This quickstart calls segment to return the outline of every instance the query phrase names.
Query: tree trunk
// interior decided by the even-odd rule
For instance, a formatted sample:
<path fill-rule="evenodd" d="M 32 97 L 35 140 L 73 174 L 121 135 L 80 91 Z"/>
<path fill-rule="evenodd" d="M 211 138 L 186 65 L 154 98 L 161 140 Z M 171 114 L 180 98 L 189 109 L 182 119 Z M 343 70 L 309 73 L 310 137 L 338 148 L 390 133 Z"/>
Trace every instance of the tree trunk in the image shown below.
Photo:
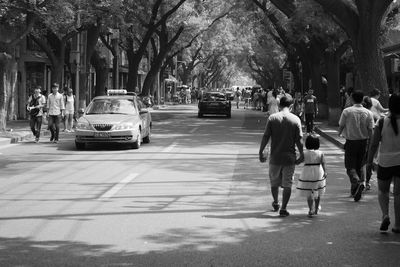
<path fill-rule="evenodd" d="M 58 60 L 58 61 L 52 64 L 51 67 L 51 83 L 58 83 L 61 90 L 63 87 L 63 79 L 64 65 L 64 61 Z"/>
<path fill-rule="evenodd" d="M 183 69 L 183 73 L 181 77 L 182 81 L 183 84 L 186 85 L 187 85 L 190 79 L 190 77 L 192 69 L 188 67 L 186 67 Z"/>
<path fill-rule="evenodd" d="M 295 92 L 300 92 L 301 90 L 301 80 L 299 74 L 299 69 L 296 58 L 297 57 L 289 55 L 288 58 L 290 69 L 293 75 L 294 83 L 294 88 Z"/>
<path fill-rule="evenodd" d="M 376 88 L 381 90 L 382 96 L 381 102 L 386 103 L 389 95 L 385 71 L 383 61 L 383 56 L 381 51 L 376 41 L 379 37 L 379 34 L 376 32 L 364 32 L 362 28 L 360 32 L 356 39 L 353 43 L 353 48 L 356 66 L 358 71 L 357 80 L 359 83 L 360 88 L 354 88 L 357 90 L 362 90 L 365 94 L 369 94 L 369 92 Z"/>
<path fill-rule="evenodd" d="M 9 104 L 13 93 L 16 87 L 17 77 L 17 64 L 13 57 L 6 53 L 1 53 L 0 56 L 0 131 L 6 131 L 6 125 L 8 117 L 13 117 L 17 114 L 8 114 Z"/>
<path fill-rule="evenodd" d="M 105 88 L 109 69 L 108 68 L 107 62 L 106 58 L 100 56 L 99 52 L 95 50 L 92 55 L 91 59 L 91 63 L 94 67 L 96 71 L 96 79 L 95 92 L 95 96 L 100 96 L 105 94 Z"/>
<path fill-rule="evenodd" d="M 361 90 L 368 93 L 375 88 L 381 89 L 382 95 L 382 102 L 386 103 L 388 96 L 388 89 L 382 55 L 382 53 L 379 47 L 380 37 L 382 30 L 382 22 L 387 14 L 388 8 L 392 4 L 393 0 L 374 0 L 352 1 L 355 5 L 355 8 L 349 4 L 344 0 L 313 0 L 319 3 L 330 13 L 335 20 L 346 32 L 352 41 L 355 63 L 358 73 L 356 80 L 356 85 L 355 89 Z"/>
<path fill-rule="evenodd" d="M 325 53 L 325 60 L 327 71 L 327 79 L 328 83 L 327 94 L 327 99 L 329 114 L 328 122 L 330 125 L 337 126 L 340 116 L 341 112 L 340 93 L 340 56 L 336 55 L 335 51 L 330 51 Z"/>
<path fill-rule="evenodd" d="M 104 95 L 106 94 L 105 90 L 108 72 L 109 71 L 106 62 L 105 58 L 104 61 L 105 64 L 101 67 L 99 65 L 96 69 L 96 81 L 95 92 L 95 96 L 99 96 Z"/>
<path fill-rule="evenodd" d="M 100 30 L 101 24 L 95 25 L 90 26 L 87 31 L 86 38 L 86 64 L 84 67 L 84 73 L 81 73 L 80 78 L 80 84 L 78 109 L 84 109 L 87 104 L 87 97 L 89 93 L 90 86 L 89 85 L 89 79 L 91 63 L 91 58 L 95 50 L 100 34 Z"/>
<path fill-rule="evenodd" d="M 135 92 L 135 89 L 137 85 L 139 67 L 142 55 L 138 56 L 132 51 L 128 50 L 127 52 L 128 62 L 128 71 L 127 90 L 130 92 Z"/>
<path fill-rule="evenodd" d="M 112 40 L 113 56 L 113 86 L 115 89 L 119 89 L 120 85 L 119 84 L 119 50 L 118 39 L 114 39 Z"/>
<path fill-rule="evenodd" d="M 318 103 L 319 114 L 317 115 L 321 118 L 328 118 L 327 93 L 326 86 L 322 82 L 322 68 L 321 64 L 322 60 L 322 54 L 319 53 L 320 50 L 316 51 L 316 49 L 311 49 L 307 51 L 311 62 L 311 83 L 312 83 L 311 87 L 314 91 L 314 95 L 317 97 Z"/>
<path fill-rule="evenodd" d="M 166 53 L 167 52 L 160 52 L 160 53 L 154 61 L 152 65 L 151 66 L 150 70 L 147 74 L 143 85 L 142 92 L 141 94 L 145 96 L 150 95 L 154 95 L 155 90 L 153 85 L 157 76 L 157 74 L 160 70 L 162 65 L 163 60 L 165 59 Z"/>

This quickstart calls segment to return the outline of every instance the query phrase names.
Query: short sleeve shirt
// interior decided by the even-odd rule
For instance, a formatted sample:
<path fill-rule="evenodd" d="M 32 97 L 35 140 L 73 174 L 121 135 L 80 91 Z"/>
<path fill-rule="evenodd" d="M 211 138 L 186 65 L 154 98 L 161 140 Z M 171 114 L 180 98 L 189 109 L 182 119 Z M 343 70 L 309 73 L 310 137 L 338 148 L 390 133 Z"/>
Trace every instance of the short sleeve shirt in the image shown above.
<path fill-rule="evenodd" d="M 316 112 L 317 98 L 315 96 L 311 95 L 308 95 L 304 97 L 304 113 L 307 114 L 314 114 Z"/>
<path fill-rule="evenodd" d="M 59 115 L 61 114 L 61 110 L 65 110 L 65 105 L 63 95 L 59 93 L 57 93 L 54 95 L 53 93 L 48 96 L 48 98 L 47 107 L 49 116 L 50 115 Z"/>
<path fill-rule="evenodd" d="M 301 123 L 299 117 L 293 114 L 288 111 L 282 111 L 269 116 L 266 127 L 264 135 L 270 136 L 271 140 L 271 147 L 270 164 L 287 166 L 295 164 L 296 156 L 296 142 L 302 138 L 302 132 Z"/>
<path fill-rule="evenodd" d="M 374 121 L 372 112 L 361 105 L 354 105 L 345 109 L 344 109 L 341 115 L 339 122 L 339 126 L 344 127 L 343 133 L 344 137 L 348 140 L 364 140 L 369 138 L 369 132 L 373 130 L 374 125 Z"/>
<path fill-rule="evenodd" d="M 36 116 L 38 117 L 43 116 L 43 108 L 46 104 L 46 100 L 45 96 L 40 94 L 38 98 L 38 104 L 42 106 L 43 106 L 43 107 L 39 109 L 39 113 Z M 33 96 L 31 95 L 28 100 L 28 102 L 31 102 Z"/>
<path fill-rule="evenodd" d="M 376 120 L 383 116 L 382 115 L 381 110 L 383 110 L 383 108 L 381 104 L 378 99 L 376 99 L 373 97 L 370 98 L 372 103 L 371 112 L 373 113 L 375 121 Z"/>

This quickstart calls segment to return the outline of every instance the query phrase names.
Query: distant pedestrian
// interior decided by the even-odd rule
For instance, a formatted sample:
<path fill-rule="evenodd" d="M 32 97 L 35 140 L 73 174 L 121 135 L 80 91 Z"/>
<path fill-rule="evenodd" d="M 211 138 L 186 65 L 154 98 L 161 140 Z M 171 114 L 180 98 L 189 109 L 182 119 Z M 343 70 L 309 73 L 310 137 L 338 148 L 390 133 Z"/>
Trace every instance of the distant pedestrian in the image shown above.
<path fill-rule="evenodd" d="M 271 191 L 273 199 L 272 208 L 277 212 L 280 208 L 279 215 L 283 217 L 288 216 L 287 205 L 290 199 L 292 188 L 294 173 L 295 169 L 295 165 L 301 163 L 304 159 L 302 139 L 302 131 L 300 119 L 290 112 L 289 108 L 294 100 L 289 96 L 283 96 L 280 100 L 280 105 L 281 111 L 272 115 L 268 118 L 264 134 L 259 149 L 259 158 L 260 162 L 266 162 L 266 157 L 264 154 L 264 150 L 271 138 L 271 145 L 269 161 L 269 174 L 271 187 Z M 279 203 L 279 187 L 283 187 L 282 202 L 282 207 Z M 296 160 L 296 145 L 299 151 L 299 158 Z"/>
<path fill-rule="evenodd" d="M 380 102 L 379 99 L 381 94 L 380 90 L 376 89 L 373 89 L 370 94 L 371 98 L 372 105 L 371 110 L 374 116 L 374 120 L 376 121 L 380 118 L 384 116 L 384 113 L 388 112 L 388 109 L 384 108 L 383 107 Z"/>
<path fill-rule="evenodd" d="M 267 115 L 271 115 L 276 113 L 279 112 L 279 104 L 278 95 L 278 91 L 277 89 L 273 89 L 270 95 L 270 96 L 267 101 L 268 108 L 268 112 Z"/>
<path fill-rule="evenodd" d="M 305 144 L 306 149 L 304 153 L 304 166 L 300 177 L 297 185 L 297 189 L 300 195 L 306 197 L 309 209 L 308 217 L 311 217 L 318 214 L 320 204 L 320 200 L 322 195 L 325 191 L 327 174 L 325 160 L 323 152 L 319 150 L 320 146 L 320 142 L 319 138 L 313 135 L 309 135 L 306 139 Z"/>
<path fill-rule="evenodd" d="M 314 129 L 314 120 L 318 114 L 318 107 L 317 98 L 312 94 L 314 93 L 313 89 L 309 89 L 307 94 L 304 98 L 303 103 L 304 107 L 303 109 L 305 118 L 306 132 L 308 133 L 312 133 Z"/>
<path fill-rule="evenodd" d="M 65 131 L 68 132 L 72 132 L 73 130 L 73 126 L 75 110 L 75 96 L 73 93 L 73 92 L 72 88 L 67 88 L 66 90 L 66 94 L 64 95 L 65 109 Z"/>
<path fill-rule="evenodd" d="M 59 125 L 61 120 L 64 115 L 65 105 L 63 95 L 58 92 L 60 86 L 56 83 L 55 82 L 52 86 L 52 92 L 48 97 L 47 106 L 48 116 L 49 114 L 48 125 L 51 133 L 50 142 L 52 142 L 57 143 L 59 139 Z"/>
<path fill-rule="evenodd" d="M 294 101 L 292 109 L 292 113 L 296 115 L 302 120 L 303 108 L 303 103 L 302 99 L 301 92 L 296 92 L 295 95 Z"/>
<path fill-rule="evenodd" d="M 237 109 L 239 109 L 240 98 L 241 96 L 240 88 L 238 86 L 237 89 L 235 93 L 234 97 L 236 104 Z"/>
<path fill-rule="evenodd" d="M 249 107 L 251 100 L 251 91 L 247 89 L 244 89 L 243 95 L 244 101 L 244 109 L 249 108 Z"/>
<path fill-rule="evenodd" d="M 45 107 L 46 103 L 46 98 L 41 93 L 41 89 L 42 88 L 38 87 L 34 90 L 34 94 L 31 95 L 28 100 L 27 110 L 28 110 L 30 117 L 30 127 L 32 132 L 35 137 L 35 143 L 39 142 L 41 129 L 43 114 L 43 108 Z"/>
<path fill-rule="evenodd" d="M 354 105 L 343 110 L 339 122 L 339 136 L 344 135 L 346 142 L 344 147 L 345 151 L 345 167 L 351 183 L 351 194 L 354 198 L 354 201 L 359 201 L 362 195 L 362 193 L 365 187 L 364 183 L 365 181 L 365 172 L 364 170 L 366 162 L 367 144 L 372 135 L 372 131 L 374 122 L 372 112 L 362 106 L 362 103 L 364 95 L 362 91 L 354 91 L 352 94 L 352 100 Z"/>
<path fill-rule="evenodd" d="M 392 229 L 393 233 L 400 233 L 400 94 L 396 93 L 390 96 L 389 101 L 389 116 L 379 119 L 374 131 L 373 138 L 371 143 L 369 156 L 367 161 L 369 166 L 373 164 L 373 157 L 378 149 L 379 146 L 377 175 L 378 181 L 378 197 L 382 215 L 382 222 L 380 228 L 381 231 L 387 231 L 390 223 L 389 210 L 389 192 L 392 181 L 394 185 L 393 193 L 394 195 L 394 207 L 395 223 Z"/>
<path fill-rule="evenodd" d="M 366 171 L 365 176 L 366 174 L 366 179 L 365 190 L 369 190 L 371 189 L 371 185 L 370 181 L 372 176 L 372 165 L 368 165 L 367 163 L 366 167 Z M 372 104 L 371 98 L 368 96 L 364 96 L 362 104 L 366 109 L 371 110 Z M 368 154 L 369 152 L 367 149 L 367 153 L 366 158 L 368 158 Z"/>
<path fill-rule="evenodd" d="M 350 107 L 353 105 L 352 98 L 351 96 L 354 90 L 354 88 L 353 87 L 349 87 L 346 92 L 345 95 L 345 99 L 343 109 Z"/>

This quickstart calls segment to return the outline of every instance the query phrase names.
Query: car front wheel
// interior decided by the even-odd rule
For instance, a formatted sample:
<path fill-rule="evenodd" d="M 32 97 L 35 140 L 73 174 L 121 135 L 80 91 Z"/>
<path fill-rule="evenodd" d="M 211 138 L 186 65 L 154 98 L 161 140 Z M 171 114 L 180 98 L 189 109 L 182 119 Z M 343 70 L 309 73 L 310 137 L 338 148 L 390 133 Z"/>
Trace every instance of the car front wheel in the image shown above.
<path fill-rule="evenodd" d="M 76 149 L 80 150 L 84 150 L 86 145 L 85 143 L 79 142 L 75 142 Z"/>
<path fill-rule="evenodd" d="M 133 146 L 132 144 L 133 149 L 139 149 L 141 145 L 141 139 L 142 139 L 141 135 L 141 131 L 139 130 L 138 134 L 137 139 L 133 144 Z"/>
<path fill-rule="evenodd" d="M 150 143 L 151 132 L 151 128 L 149 128 L 148 135 L 147 136 L 143 138 L 143 143 Z"/>

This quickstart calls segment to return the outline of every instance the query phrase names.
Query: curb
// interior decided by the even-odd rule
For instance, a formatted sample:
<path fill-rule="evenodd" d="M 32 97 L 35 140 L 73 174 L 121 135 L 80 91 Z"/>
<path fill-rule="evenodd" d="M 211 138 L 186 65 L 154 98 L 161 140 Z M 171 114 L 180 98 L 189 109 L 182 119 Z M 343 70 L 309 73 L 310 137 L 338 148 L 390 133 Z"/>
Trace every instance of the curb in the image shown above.
<path fill-rule="evenodd" d="M 317 133 L 321 136 L 323 137 L 338 147 L 338 148 L 343 149 L 344 149 L 344 144 L 340 141 L 328 134 L 323 131 L 317 127 L 315 127 L 314 130 Z"/>
<path fill-rule="evenodd" d="M 3 145 L 13 144 L 24 141 L 29 139 L 33 139 L 34 137 L 34 135 L 29 131 L 17 131 L 19 132 L 15 132 L 15 134 L 8 134 L 11 136 L 6 136 L 0 137 L 0 146 Z M 47 130 L 42 130 L 41 132 L 41 136 L 48 136 L 50 132 Z"/>

